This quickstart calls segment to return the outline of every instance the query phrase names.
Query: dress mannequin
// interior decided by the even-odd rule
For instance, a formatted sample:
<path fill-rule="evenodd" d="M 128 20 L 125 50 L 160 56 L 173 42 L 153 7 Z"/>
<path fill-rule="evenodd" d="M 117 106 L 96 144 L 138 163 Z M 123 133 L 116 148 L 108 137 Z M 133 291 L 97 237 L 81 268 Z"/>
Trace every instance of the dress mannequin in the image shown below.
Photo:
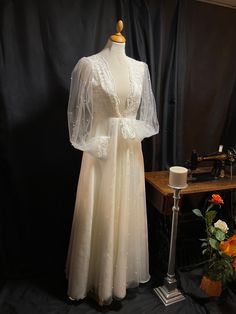
<path fill-rule="evenodd" d="M 141 146 L 142 139 L 158 133 L 159 126 L 157 121 L 155 100 L 152 93 L 148 68 L 145 63 L 129 58 L 125 53 L 125 41 L 117 26 L 118 33 L 111 37 L 102 51 L 94 55 L 80 59 L 73 71 L 68 108 L 68 117 L 70 140 L 74 147 L 83 151 L 83 156 L 78 186 L 70 241 L 67 260 L 66 271 L 68 282 L 68 296 L 72 299 L 84 299 L 89 292 L 93 294 L 101 305 L 110 303 L 113 297 L 120 299 L 125 297 L 127 288 L 137 287 L 141 283 L 149 280 L 149 270 L 144 171 L 143 158 Z"/>

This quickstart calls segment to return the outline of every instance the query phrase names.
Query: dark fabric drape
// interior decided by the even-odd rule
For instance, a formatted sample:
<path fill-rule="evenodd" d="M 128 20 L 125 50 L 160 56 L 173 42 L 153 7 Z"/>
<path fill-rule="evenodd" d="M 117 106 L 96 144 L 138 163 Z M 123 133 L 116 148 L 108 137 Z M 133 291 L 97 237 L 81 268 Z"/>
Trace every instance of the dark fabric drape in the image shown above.
<path fill-rule="evenodd" d="M 114 33 L 117 20 L 122 17 L 125 25 L 124 34 L 127 39 L 127 54 L 132 57 L 155 64 L 155 58 L 152 46 L 153 37 L 148 5 L 143 1 L 69 1 L 50 1 L 46 3 L 39 1 L 5 1 L 1 3 L 1 96 L 2 100 L 1 113 L 1 139 L 2 143 L 1 160 L 3 188 L 1 222 L 1 270 L 3 276 L 64 272 L 64 268 L 73 212 L 77 182 L 80 168 L 81 152 L 75 150 L 69 143 L 67 123 L 67 106 L 71 72 L 77 61 L 83 56 L 94 54 L 103 48 L 109 36 Z M 148 139 L 145 144 L 147 152 L 146 167 L 152 169 L 152 139 Z M 150 68 L 153 79 L 156 75 Z"/>
<path fill-rule="evenodd" d="M 188 8 L 187 21 L 189 31 L 187 34 L 187 49 L 186 68 L 188 69 L 186 75 L 186 82 L 183 106 L 183 117 L 182 124 L 183 132 L 182 137 L 183 147 L 179 156 L 178 161 L 184 160 L 189 156 L 191 148 L 193 147 L 202 152 L 212 152 L 218 149 L 219 144 L 234 146 L 236 145 L 236 139 L 233 132 L 235 117 L 235 104 L 236 52 L 236 43 L 233 39 L 236 35 L 236 10 L 197 2 L 195 2 Z"/>
<path fill-rule="evenodd" d="M 160 144 L 160 152 L 158 156 L 158 165 L 162 170 L 176 164 L 183 165 L 190 155 L 193 148 L 202 153 L 216 151 L 220 143 L 226 146 L 236 146 L 236 140 L 234 134 L 235 105 L 236 49 L 236 43 L 233 39 L 236 34 L 236 10 L 199 2 L 182 0 L 166 7 L 160 11 L 163 15 L 160 23 L 163 28 L 161 32 L 166 43 L 159 47 L 164 50 L 162 57 L 158 62 L 164 69 L 156 79 L 161 81 L 159 92 L 156 98 L 160 97 L 160 117 L 161 121 Z M 168 23 L 164 20 L 169 12 Z M 169 29 L 168 36 L 164 36 Z M 168 43 L 168 47 L 164 46 Z"/>
<path fill-rule="evenodd" d="M 235 145 L 235 68 L 236 44 L 235 40 L 236 20 L 236 10 L 215 6 L 191 0 L 106 0 L 92 1 L 88 0 L 36 1 L 5 0 L 0 2 L 0 167 L 1 171 L 0 222 L 0 267 L 1 277 L 49 274 L 63 274 L 73 212 L 76 189 L 82 154 L 71 147 L 68 139 L 67 116 L 67 105 L 71 71 L 79 58 L 96 53 L 103 48 L 110 34 L 114 33 L 117 20 L 122 17 L 124 24 L 124 34 L 127 40 L 126 51 L 129 56 L 148 63 L 160 122 L 160 135 L 143 141 L 143 148 L 146 171 L 164 169 L 174 164 L 183 164 L 193 147 L 200 151 L 211 151 L 217 149 L 218 144 Z"/>

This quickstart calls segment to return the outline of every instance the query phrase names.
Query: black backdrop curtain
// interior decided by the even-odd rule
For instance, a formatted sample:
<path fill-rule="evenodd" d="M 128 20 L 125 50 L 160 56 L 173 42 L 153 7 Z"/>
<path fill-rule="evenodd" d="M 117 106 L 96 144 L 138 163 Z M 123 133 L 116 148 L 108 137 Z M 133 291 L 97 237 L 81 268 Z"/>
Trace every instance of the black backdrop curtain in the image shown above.
<path fill-rule="evenodd" d="M 103 48 L 110 34 L 114 33 L 117 20 L 122 17 L 124 24 L 124 34 L 127 40 L 126 51 L 129 56 L 147 62 L 150 69 L 153 88 L 157 104 L 157 109 L 161 127 L 159 135 L 143 141 L 145 167 L 147 171 L 167 168 L 174 164 L 184 164 L 193 147 L 202 152 L 216 150 L 219 144 L 235 145 L 235 110 L 236 86 L 235 82 L 236 56 L 235 34 L 236 30 L 236 10 L 211 5 L 191 0 L 123 0 L 97 1 L 81 0 L 21 1 L 5 0 L 0 3 L 0 98 L 1 102 L 0 149 L 1 188 L 0 227 L 0 274 L 5 277 L 47 274 L 63 274 L 72 218 L 77 181 L 80 167 L 81 153 L 73 149 L 68 140 L 67 117 L 67 105 L 71 71 L 80 57 L 96 53 Z"/>

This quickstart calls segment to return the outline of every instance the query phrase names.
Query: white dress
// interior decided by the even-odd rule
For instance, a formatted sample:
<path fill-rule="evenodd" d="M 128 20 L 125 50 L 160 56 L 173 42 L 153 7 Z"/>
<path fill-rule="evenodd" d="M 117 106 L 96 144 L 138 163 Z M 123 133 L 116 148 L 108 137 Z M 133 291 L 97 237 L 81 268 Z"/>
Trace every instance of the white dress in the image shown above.
<path fill-rule="evenodd" d="M 127 57 L 129 70 L 130 92 L 125 105 L 121 107 L 116 91 L 115 84 L 108 64 L 100 52 L 98 54 L 80 59 L 73 71 L 68 109 L 68 116 L 70 140 L 74 147 L 84 151 L 79 180 L 66 267 L 68 282 L 68 295 L 74 299 L 83 299 L 89 291 L 96 295 L 101 304 L 110 303 L 113 297 L 121 299 L 125 297 L 127 288 L 136 286 L 140 283 L 149 281 L 148 237 L 147 229 L 144 172 L 143 158 L 141 146 L 142 139 L 158 133 L 159 127 L 156 112 L 156 106 L 151 87 L 149 72 L 146 64 Z"/>

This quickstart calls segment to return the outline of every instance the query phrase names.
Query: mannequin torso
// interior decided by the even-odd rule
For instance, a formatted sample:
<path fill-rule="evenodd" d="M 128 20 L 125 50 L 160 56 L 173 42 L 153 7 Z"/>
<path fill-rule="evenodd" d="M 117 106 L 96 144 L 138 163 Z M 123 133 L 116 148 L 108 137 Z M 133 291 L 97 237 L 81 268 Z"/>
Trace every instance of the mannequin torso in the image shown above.
<path fill-rule="evenodd" d="M 104 48 L 99 54 L 101 54 L 103 58 L 107 61 L 111 75 L 114 81 L 115 89 L 116 87 L 116 92 L 120 102 L 120 108 L 124 108 L 126 104 L 127 95 L 128 97 L 130 90 L 130 75 L 129 71 L 128 58 L 125 53 L 125 43 L 117 43 L 109 40 Z"/>

